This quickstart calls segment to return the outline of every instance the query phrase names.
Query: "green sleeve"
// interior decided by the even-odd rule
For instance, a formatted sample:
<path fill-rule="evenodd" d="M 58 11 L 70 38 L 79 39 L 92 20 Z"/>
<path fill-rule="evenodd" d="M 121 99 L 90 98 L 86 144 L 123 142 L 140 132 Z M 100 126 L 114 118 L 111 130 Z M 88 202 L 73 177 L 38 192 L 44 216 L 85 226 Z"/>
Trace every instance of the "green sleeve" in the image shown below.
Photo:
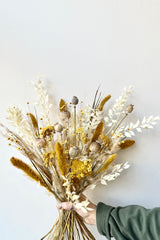
<path fill-rule="evenodd" d="M 100 234 L 104 235 L 109 240 L 113 237 L 117 240 L 160 240 L 160 206 L 152 209 L 147 209 L 141 206 L 137 205 L 130 205 L 123 207 L 115 207 L 99 202 L 96 209 L 96 218 L 97 228 Z"/>

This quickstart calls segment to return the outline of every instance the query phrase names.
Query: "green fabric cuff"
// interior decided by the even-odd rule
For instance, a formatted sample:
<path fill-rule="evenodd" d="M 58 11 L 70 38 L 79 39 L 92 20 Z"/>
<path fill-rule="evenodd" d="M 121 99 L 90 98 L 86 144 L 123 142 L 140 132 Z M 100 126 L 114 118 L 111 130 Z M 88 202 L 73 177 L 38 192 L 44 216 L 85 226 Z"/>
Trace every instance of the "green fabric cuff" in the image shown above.
<path fill-rule="evenodd" d="M 113 206 L 107 205 L 101 202 L 100 201 L 97 205 L 96 210 L 96 222 L 97 228 L 99 233 L 107 237 L 108 239 L 109 240 L 111 239 L 109 223 L 109 219 L 111 211 L 115 208 Z"/>

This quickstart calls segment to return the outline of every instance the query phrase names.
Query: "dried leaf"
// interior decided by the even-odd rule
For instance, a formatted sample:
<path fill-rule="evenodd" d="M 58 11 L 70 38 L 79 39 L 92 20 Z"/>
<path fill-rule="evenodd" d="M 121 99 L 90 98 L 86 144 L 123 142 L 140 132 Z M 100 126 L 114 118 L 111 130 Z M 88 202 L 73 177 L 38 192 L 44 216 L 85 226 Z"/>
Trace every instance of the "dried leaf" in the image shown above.
<path fill-rule="evenodd" d="M 103 134 L 100 135 L 100 136 L 104 144 L 109 145 L 110 145 L 110 138 L 107 136 Z"/>
<path fill-rule="evenodd" d="M 62 99 L 61 99 L 59 104 L 59 108 L 60 112 L 62 111 L 66 111 L 67 109 L 66 108 L 66 104 L 64 100 Z"/>

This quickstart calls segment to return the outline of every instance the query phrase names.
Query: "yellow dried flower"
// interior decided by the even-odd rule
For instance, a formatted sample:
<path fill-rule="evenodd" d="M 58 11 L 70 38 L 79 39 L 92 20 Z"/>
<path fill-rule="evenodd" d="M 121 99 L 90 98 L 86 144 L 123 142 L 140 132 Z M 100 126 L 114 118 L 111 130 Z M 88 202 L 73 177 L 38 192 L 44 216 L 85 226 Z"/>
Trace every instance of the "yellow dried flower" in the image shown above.
<path fill-rule="evenodd" d="M 105 104 L 111 97 L 111 95 L 109 95 L 104 98 L 102 100 L 99 105 L 98 109 L 101 111 L 102 111 Z"/>
<path fill-rule="evenodd" d="M 46 164 L 48 167 L 48 163 L 50 165 L 52 165 L 52 160 L 54 159 L 55 155 L 55 151 L 49 151 L 51 152 L 47 152 L 43 154 L 43 160 Z"/>
<path fill-rule="evenodd" d="M 55 132 L 54 126 L 48 126 L 44 128 L 42 128 L 41 134 L 40 132 L 40 137 L 42 138 L 46 138 L 44 137 L 51 135 L 52 132 Z"/>
<path fill-rule="evenodd" d="M 40 185 L 47 188 L 49 192 L 50 191 L 51 191 L 43 180 L 39 174 L 34 171 L 31 167 L 22 161 L 16 158 L 12 157 L 10 160 L 13 166 L 14 166 L 24 171 L 26 174 L 28 176 L 34 180 L 40 183 Z"/>
<path fill-rule="evenodd" d="M 101 134 L 100 137 L 103 143 L 107 145 L 110 145 L 110 138 L 107 136 L 103 134 Z"/>
<path fill-rule="evenodd" d="M 127 139 L 127 140 L 120 142 L 119 146 L 120 146 L 121 149 L 125 149 L 132 146 L 135 142 L 134 140 Z"/>
<path fill-rule="evenodd" d="M 62 175 L 65 176 L 67 174 L 68 170 L 68 163 L 67 165 L 65 154 L 64 154 L 62 145 L 58 142 L 57 142 L 55 146 L 57 159 L 59 169 Z"/>
<path fill-rule="evenodd" d="M 62 111 L 66 111 L 67 110 L 65 101 L 62 99 L 61 99 L 59 104 L 59 108 L 60 112 Z"/>
<path fill-rule="evenodd" d="M 102 132 L 104 124 L 102 121 L 97 125 L 97 126 L 93 134 L 93 136 L 91 142 L 96 141 Z"/>
<path fill-rule="evenodd" d="M 80 127 L 76 129 L 76 133 L 79 134 L 80 134 L 80 139 L 85 145 L 89 140 L 89 138 L 87 138 L 83 131 L 82 127 Z M 78 139 L 79 141 L 79 138 Z"/>
<path fill-rule="evenodd" d="M 97 174 L 106 170 L 108 167 L 114 160 L 117 155 L 118 154 L 114 154 L 112 155 L 107 159 L 102 168 L 98 171 L 95 173 Z"/>
<path fill-rule="evenodd" d="M 92 174 L 92 168 L 91 159 L 88 159 L 84 161 L 84 162 L 78 159 L 74 159 L 72 162 L 70 175 L 72 179 L 73 178 L 77 178 L 80 179 L 91 174 Z"/>

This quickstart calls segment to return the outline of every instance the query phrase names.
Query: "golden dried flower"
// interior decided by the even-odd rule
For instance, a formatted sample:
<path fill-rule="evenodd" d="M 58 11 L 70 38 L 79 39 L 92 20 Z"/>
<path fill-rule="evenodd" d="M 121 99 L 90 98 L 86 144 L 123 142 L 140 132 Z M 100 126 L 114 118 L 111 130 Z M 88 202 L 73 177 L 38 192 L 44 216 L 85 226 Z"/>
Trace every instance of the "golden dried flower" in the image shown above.
<path fill-rule="evenodd" d="M 91 174 L 92 174 L 92 168 L 91 159 L 88 159 L 84 162 L 78 159 L 74 159 L 72 162 L 70 175 L 72 179 L 73 178 L 77 178 L 80 179 Z"/>
<path fill-rule="evenodd" d="M 43 154 L 43 161 L 45 162 L 47 166 L 51 164 L 52 163 L 55 156 L 55 151 L 50 151 Z"/>
<path fill-rule="evenodd" d="M 48 126 L 44 128 L 43 127 L 41 132 L 40 135 L 41 138 L 46 138 L 44 137 L 49 136 L 52 134 L 50 133 L 55 133 L 55 131 L 54 126 Z"/>
<path fill-rule="evenodd" d="M 80 127 L 76 129 L 76 133 L 79 134 L 80 134 L 80 139 L 85 145 L 89 140 L 89 138 L 86 138 L 88 137 L 84 134 L 83 129 L 84 128 Z M 79 140 L 79 138 L 76 139 Z"/>

